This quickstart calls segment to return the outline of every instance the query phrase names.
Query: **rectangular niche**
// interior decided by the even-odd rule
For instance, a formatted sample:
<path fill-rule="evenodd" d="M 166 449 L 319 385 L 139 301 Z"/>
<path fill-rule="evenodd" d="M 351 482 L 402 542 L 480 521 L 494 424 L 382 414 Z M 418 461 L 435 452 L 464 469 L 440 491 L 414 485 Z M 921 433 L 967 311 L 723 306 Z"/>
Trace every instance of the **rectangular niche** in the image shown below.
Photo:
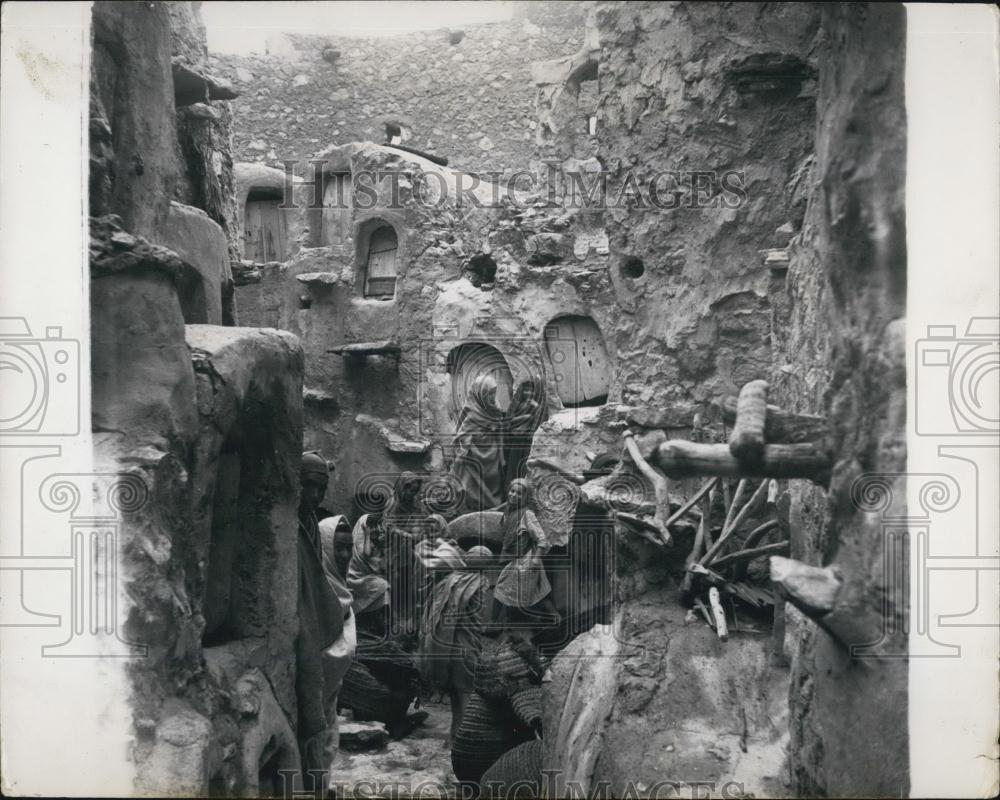
<path fill-rule="evenodd" d="M 266 457 L 262 457 L 257 447 L 247 442 L 238 443 L 230 441 L 219 454 L 212 507 L 211 538 L 205 576 L 203 612 L 205 619 L 203 646 L 212 647 L 248 637 L 267 635 L 274 553 L 268 486 L 272 471 Z"/>

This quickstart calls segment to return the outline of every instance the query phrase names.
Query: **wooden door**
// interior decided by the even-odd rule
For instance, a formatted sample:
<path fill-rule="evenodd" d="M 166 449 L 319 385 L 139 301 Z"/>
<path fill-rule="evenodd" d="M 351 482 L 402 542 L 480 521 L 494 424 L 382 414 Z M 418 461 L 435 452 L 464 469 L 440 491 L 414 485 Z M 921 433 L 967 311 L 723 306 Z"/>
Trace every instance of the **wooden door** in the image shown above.
<path fill-rule="evenodd" d="M 382 226 L 374 231 L 370 237 L 368 257 L 366 271 L 365 296 L 369 297 L 390 298 L 394 296 L 396 279 L 397 236 L 390 226 Z"/>
<path fill-rule="evenodd" d="M 261 200 L 248 200 L 245 207 L 245 219 L 244 232 L 245 236 L 244 259 L 258 263 L 284 260 L 285 248 L 281 212 L 278 207 L 280 201 L 276 199 L 265 199 Z"/>
<path fill-rule="evenodd" d="M 606 399 L 610 382 L 610 364 L 602 335 L 595 322 L 588 317 L 573 316 L 558 319 L 547 325 L 544 333 L 547 352 L 556 382 L 557 392 L 564 406 L 571 407 L 602 404 Z"/>

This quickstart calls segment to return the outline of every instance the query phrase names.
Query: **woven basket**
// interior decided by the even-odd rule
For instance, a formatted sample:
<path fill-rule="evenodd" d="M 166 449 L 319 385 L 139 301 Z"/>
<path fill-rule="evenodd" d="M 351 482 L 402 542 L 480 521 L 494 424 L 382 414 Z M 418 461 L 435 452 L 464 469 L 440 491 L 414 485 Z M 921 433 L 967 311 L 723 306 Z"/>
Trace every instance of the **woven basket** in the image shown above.
<path fill-rule="evenodd" d="M 451 755 L 452 764 L 455 775 L 460 781 L 478 783 L 484 772 L 505 752 L 517 743 L 513 729 L 513 721 L 507 709 L 480 696 L 474 692 L 470 695 L 452 746 Z"/>
<path fill-rule="evenodd" d="M 528 728 L 533 728 L 537 726 L 539 730 L 542 722 L 543 712 L 543 692 L 542 687 L 535 685 L 527 685 L 512 692 L 509 697 L 510 705 L 517 720 L 524 726 Z"/>
<path fill-rule="evenodd" d="M 497 700 L 505 699 L 514 691 L 529 683 L 535 683 L 538 676 L 523 654 L 517 652 L 516 647 L 527 652 L 531 650 L 531 645 L 526 643 L 513 644 L 506 636 L 486 646 L 477 659 L 474 677 L 474 685 L 477 692 L 490 699 Z M 532 652 L 536 659 L 538 653 Z"/>
<path fill-rule="evenodd" d="M 483 775 L 480 781 L 481 797 L 498 800 L 540 798 L 544 789 L 542 784 L 543 744 L 542 740 L 533 740 L 517 746 L 503 754 Z"/>

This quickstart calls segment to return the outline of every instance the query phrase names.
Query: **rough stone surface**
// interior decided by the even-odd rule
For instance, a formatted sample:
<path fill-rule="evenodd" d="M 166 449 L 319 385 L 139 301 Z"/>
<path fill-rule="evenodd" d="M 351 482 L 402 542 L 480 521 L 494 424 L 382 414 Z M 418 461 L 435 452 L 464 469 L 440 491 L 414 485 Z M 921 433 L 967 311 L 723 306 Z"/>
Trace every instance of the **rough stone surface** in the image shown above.
<path fill-rule="evenodd" d="M 404 144 L 449 158 L 450 164 L 472 173 L 527 170 L 533 156 L 534 89 L 530 76 L 531 62 L 574 53 L 582 40 L 583 14 L 578 4 L 531 3 L 527 13 L 535 20 L 528 29 L 523 20 L 468 26 L 459 44 L 451 44 L 446 30 L 412 32 L 392 39 L 285 35 L 282 48 L 266 56 L 220 56 L 210 59 L 214 70 L 231 78 L 241 97 L 234 102 L 237 160 L 258 161 L 281 169 L 283 159 L 305 162 L 326 145 L 360 141 L 386 142 L 382 117 L 406 115 L 412 122 L 412 135 Z M 333 48 L 341 54 L 332 64 L 324 58 L 324 51 Z M 294 58 L 296 70 L 286 75 L 287 63 Z"/>
<path fill-rule="evenodd" d="M 778 338 L 772 393 L 775 402 L 798 412 L 825 414 L 832 424 L 836 464 L 828 495 L 793 483 L 789 487 L 789 520 L 797 534 L 792 540 L 792 557 L 813 565 L 835 567 L 843 582 L 836 606 L 861 631 L 902 631 L 908 603 L 903 587 L 891 585 L 884 559 L 900 558 L 903 545 L 885 540 L 880 513 L 906 516 L 904 478 L 891 479 L 880 495 L 885 511 L 866 513 L 851 498 L 855 481 L 865 473 L 904 474 L 906 467 L 905 431 L 906 375 L 903 329 L 906 297 L 905 192 L 906 126 L 904 100 L 905 19 L 903 7 L 865 4 L 823 8 L 824 43 L 819 55 L 818 128 L 813 180 L 801 233 L 792 241 L 786 303 L 776 309 Z M 791 765 L 797 791 L 813 795 L 902 795 L 908 793 L 907 659 L 849 659 L 843 645 L 808 621 L 788 627 L 793 667 L 790 695 Z M 889 632 L 869 655 L 906 653 L 906 634 Z M 877 752 L 842 732 L 850 730 L 881 731 Z"/>
<path fill-rule="evenodd" d="M 629 784 L 651 788 L 664 781 L 715 783 L 717 793 L 730 781 L 742 783 L 742 792 L 766 797 L 789 796 L 784 760 L 787 737 L 786 673 L 768 667 L 766 636 L 759 633 L 732 633 L 724 644 L 700 618 L 686 625 L 684 612 L 667 592 L 651 592 L 628 606 L 612 628 L 597 628 L 574 641 L 551 665 L 551 682 L 546 684 L 544 770 L 562 770 L 567 782 L 576 781 L 588 792 L 604 781 L 610 786 L 609 796 L 622 796 Z"/>
<path fill-rule="evenodd" d="M 201 596 L 208 640 L 249 640 L 263 653 L 262 669 L 286 713 L 294 719 L 294 641 L 297 631 L 296 539 L 289 534 L 297 529 L 298 469 L 301 456 L 302 356 L 297 339 L 287 332 L 191 324 L 186 327 L 186 339 L 195 366 L 196 396 L 200 425 L 191 471 L 193 491 L 194 556 L 204 567 L 191 580 L 195 593 Z"/>
<path fill-rule="evenodd" d="M 100 2 L 95 5 L 93 17 L 92 83 L 106 114 L 113 141 L 113 168 L 110 172 L 110 198 L 104 213 L 114 213 L 121 217 L 127 230 L 156 242 L 159 229 L 166 219 L 177 175 L 175 158 L 174 107 L 171 68 L 171 21 L 167 3 L 131 4 Z"/>
<path fill-rule="evenodd" d="M 193 373 L 184 340 L 184 322 L 178 288 L 187 269 L 176 255 L 124 232 L 112 221 L 92 226 L 91 253 L 92 278 L 90 287 L 91 323 L 92 421 L 94 430 L 132 432 L 137 440 L 189 444 L 193 431 Z"/>
<path fill-rule="evenodd" d="M 90 254 L 92 421 L 96 464 L 104 471 L 123 472 L 144 489 L 121 516 L 122 639 L 146 649 L 128 664 L 135 737 L 128 757 L 135 768 L 135 790 L 146 795 L 277 794 L 281 786 L 257 786 L 262 760 L 276 757 L 268 768 L 294 768 L 298 761 L 294 736 L 295 532 L 302 417 L 302 354 L 291 334 L 206 326 L 185 328 L 185 318 L 232 322 L 235 314 L 225 292 L 230 260 L 238 254 L 232 234 L 233 184 L 227 176 L 228 132 L 225 106 L 196 104 L 185 109 L 191 125 L 212 124 L 191 147 L 184 120 L 174 117 L 171 54 L 197 65 L 206 52 L 196 3 L 98 3 L 94 6 L 91 115 L 92 212 Z M 193 284 L 208 286 L 195 316 L 185 291 Z M 233 592 L 217 592 L 228 561 Z M 233 530 L 244 537 L 234 558 Z M 197 346 L 195 371 L 186 336 Z"/>
<path fill-rule="evenodd" d="M 737 391 L 746 381 L 766 377 L 770 369 L 770 296 L 781 289 L 759 265 L 757 250 L 771 245 L 772 232 L 793 215 L 788 183 L 813 146 L 815 99 L 802 91 L 814 69 L 812 52 L 819 14 L 813 5 L 772 7 L 757 3 L 729 6 L 676 3 L 601 3 L 595 13 L 602 51 L 597 135 L 613 198 L 630 191 L 630 175 L 644 194 L 657 174 L 674 170 L 682 175 L 675 208 L 657 208 L 648 196 L 644 206 L 614 208 L 604 216 L 611 251 L 609 269 L 625 316 L 615 331 L 615 348 L 621 355 L 641 349 L 646 357 L 618 363 L 628 388 L 623 403 L 660 407 L 706 402 Z M 794 63 L 776 92 L 743 91 L 735 84 L 734 65 L 758 53 L 781 53 Z M 641 279 L 630 281 L 620 275 L 628 257 L 640 258 L 646 270 Z M 670 205 L 673 188 L 666 177 L 656 183 L 662 206 Z M 739 36 L 721 36 L 726 30 L 739 31 Z M 728 171 L 731 184 L 721 182 Z"/>

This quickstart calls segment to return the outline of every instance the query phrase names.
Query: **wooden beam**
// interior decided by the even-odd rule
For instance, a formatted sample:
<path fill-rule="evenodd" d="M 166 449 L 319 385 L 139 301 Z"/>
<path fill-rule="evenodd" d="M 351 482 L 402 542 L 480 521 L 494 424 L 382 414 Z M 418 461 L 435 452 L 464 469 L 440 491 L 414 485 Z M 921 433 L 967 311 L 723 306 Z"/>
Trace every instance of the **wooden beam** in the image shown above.
<path fill-rule="evenodd" d="M 824 487 L 828 486 L 832 465 L 831 455 L 819 444 L 770 444 L 765 446 L 761 464 L 753 467 L 743 465 L 733 456 L 727 444 L 699 444 L 681 440 L 670 440 L 658 448 L 654 461 L 669 478 L 677 479 L 697 476 L 779 478 L 798 478 L 810 480 Z"/>
<path fill-rule="evenodd" d="M 375 355 L 393 355 L 398 357 L 401 352 L 401 347 L 397 342 L 390 340 L 367 342 L 346 344 L 328 349 L 327 352 L 339 354 L 345 357 L 365 357 Z"/>

